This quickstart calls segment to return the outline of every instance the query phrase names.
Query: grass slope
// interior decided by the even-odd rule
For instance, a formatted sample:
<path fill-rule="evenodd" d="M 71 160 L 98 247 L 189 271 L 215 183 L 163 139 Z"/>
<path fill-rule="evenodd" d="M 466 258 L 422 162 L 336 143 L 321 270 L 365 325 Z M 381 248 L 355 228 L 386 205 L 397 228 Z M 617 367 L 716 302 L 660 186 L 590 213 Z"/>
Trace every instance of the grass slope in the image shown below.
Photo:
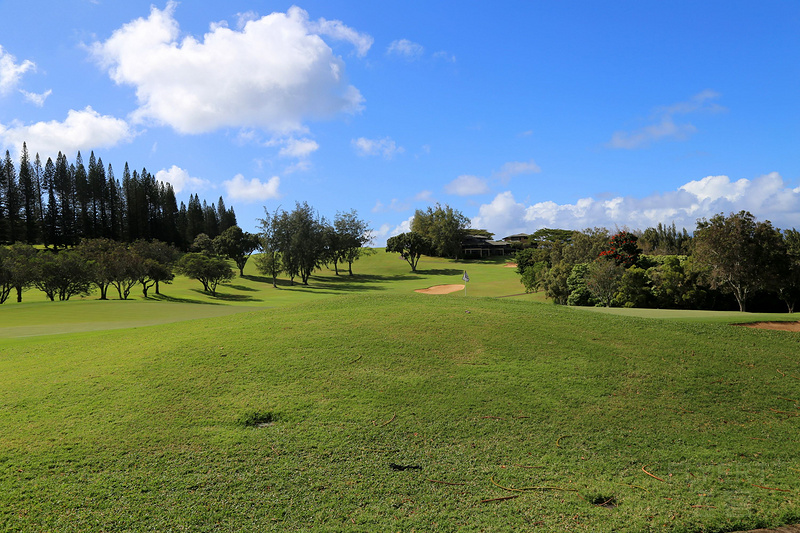
<path fill-rule="evenodd" d="M 505 531 L 538 528 L 549 531 L 731 531 L 800 520 L 799 496 L 800 337 L 795 334 L 738 328 L 723 324 L 619 316 L 507 299 L 436 297 L 377 290 L 275 309 L 145 328 L 44 337 L 6 343 L 0 355 L 0 529 L 11 531 L 72 530 L 251 530 L 413 530 Z"/>

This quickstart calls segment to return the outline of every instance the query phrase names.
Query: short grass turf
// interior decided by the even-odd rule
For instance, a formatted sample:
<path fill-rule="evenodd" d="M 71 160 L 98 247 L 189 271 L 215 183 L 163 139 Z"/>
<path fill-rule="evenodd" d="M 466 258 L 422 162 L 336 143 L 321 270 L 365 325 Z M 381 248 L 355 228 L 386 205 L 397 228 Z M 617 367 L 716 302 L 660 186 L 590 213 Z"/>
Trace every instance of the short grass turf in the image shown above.
<path fill-rule="evenodd" d="M 268 531 L 511 531 L 731 531 L 800 521 L 800 335 L 740 328 L 726 324 L 612 315 L 517 300 L 380 294 L 376 291 L 249 313 L 144 328 L 43 337 L 7 342 L 0 353 L 0 529 L 8 531 Z"/>

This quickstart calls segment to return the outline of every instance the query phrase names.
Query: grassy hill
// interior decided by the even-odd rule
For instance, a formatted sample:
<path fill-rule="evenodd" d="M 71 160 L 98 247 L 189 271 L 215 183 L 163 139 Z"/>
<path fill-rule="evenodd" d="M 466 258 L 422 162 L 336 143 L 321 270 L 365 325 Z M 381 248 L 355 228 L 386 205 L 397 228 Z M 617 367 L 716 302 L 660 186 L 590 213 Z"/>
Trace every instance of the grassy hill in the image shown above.
<path fill-rule="evenodd" d="M 64 333 L 0 339 L 0 529 L 12 531 L 286 530 L 633 531 L 730 531 L 799 521 L 800 338 L 798 334 L 733 327 L 725 316 L 656 318 L 594 312 L 533 302 L 530 296 L 491 299 L 520 292 L 514 271 L 492 262 L 470 265 L 469 295 L 414 295 L 413 288 L 459 281 L 464 265 L 432 259 L 418 278 L 389 253 L 366 259 L 361 280 L 322 274 L 307 287 L 273 289 L 254 277 L 236 280 L 222 293 L 250 296 L 236 305 L 213 305 L 185 279 L 162 291 L 174 301 L 31 303 L 1 306 L 3 330 L 39 320 L 41 328 L 60 320 Z M 85 331 L 85 326 L 114 310 L 130 314 L 105 331 Z M 74 330 L 57 314 L 14 319 L 16 311 L 70 309 Z M 389 259 L 399 264 L 396 272 L 368 266 Z M 152 320 L 194 319 L 143 327 L 148 313 Z"/>

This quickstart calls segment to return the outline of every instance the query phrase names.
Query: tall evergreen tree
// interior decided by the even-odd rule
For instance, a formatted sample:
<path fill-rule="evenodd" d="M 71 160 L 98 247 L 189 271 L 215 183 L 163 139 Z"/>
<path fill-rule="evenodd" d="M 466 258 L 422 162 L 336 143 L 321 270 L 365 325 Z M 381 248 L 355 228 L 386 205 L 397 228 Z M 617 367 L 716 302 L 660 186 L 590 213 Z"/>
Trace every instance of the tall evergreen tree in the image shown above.
<path fill-rule="evenodd" d="M 134 175 L 131 174 L 127 161 L 124 166 L 123 175 L 122 186 L 121 190 L 123 194 L 124 216 L 125 223 L 122 238 L 128 242 L 132 242 L 138 238 L 138 227 L 136 223 L 136 211 L 135 207 L 136 199 L 134 179 Z"/>
<path fill-rule="evenodd" d="M 21 195 L 17 181 L 17 173 L 9 151 L 7 150 L 5 156 L 3 171 L 5 173 L 6 193 L 7 240 L 10 243 L 14 243 L 22 237 L 23 229 L 23 222 L 21 214 Z"/>
<path fill-rule="evenodd" d="M 176 224 L 177 240 L 175 243 L 180 249 L 184 250 L 188 248 L 188 245 L 186 241 L 188 220 L 187 219 L 187 209 L 185 203 L 181 202 L 177 215 Z"/>
<path fill-rule="evenodd" d="M 38 233 L 40 237 L 43 235 L 44 227 L 44 220 L 45 212 L 43 202 L 43 197 L 45 190 L 43 183 L 43 166 L 39 154 L 36 153 L 32 169 L 32 178 L 35 191 L 35 197 L 37 202 L 36 207 L 36 214 L 38 229 Z"/>
<path fill-rule="evenodd" d="M 227 210 L 222 196 L 220 196 L 217 205 L 217 216 L 219 223 L 219 233 L 221 234 L 229 228 L 237 225 L 236 218 L 232 208 Z"/>
<path fill-rule="evenodd" d="M 194 241 L 195 237 L 201 233 L 205 233 L 205 223 L 203 209 L 198 197 L 196 194 L 190 197 L 187 212 L 186 246 L 188 246 Z"/>
<path fill-rule="evenodd" d="M 205 233 L 212 239 L 218 235 L 219 235 L 219 222 L 216 210 L 213 205 L 208 205 L 204 199 L 202 208 L 204 216 Z"/>
<path fill-rule="evenodd" d="M 119 182 L 115 179 L 112 166 L 109 163 L 107 174 L 107 182 L 108 198 L 107 207 L 109 238 L 116 240 L 121 240 L 123 232 L 123 210 L 122 197 Z"/>
<path fill-rule="evenodd" d="M 48 158 L 44 170 L 42 183 L 47 192 L 47 204 L 44 217 L 43 234 L 43 239 L 45 246 L 52 245 L 56 247 L 60 244 L 60 237 L 59 222 L 61 218 L 59 214 L 59 204 L 56 199 L 57 195 L 55 184 L 56 167 L 51 158 Z"/>
<path fill-rule="evenodd" d="M 66 156 L 59 152 L 55 166 L 55 173 L 54 177 L 55 189 L 58 197 L 59 207 L 58 211 L 59 221 L 57 225 L 59 228 L 59 241 L 57 245 L 67 246 L 77 243 L 76 228 L 76 218 L 75 199 L 73 175 L 70 170 Z"/>
<path fill-rule="evenodd" d="M 7 241 L 8 233 L 7 199 L 7 178 L 5 168 L 5 162 L 0 158 L 0 244 Z"/>
<path fill-rule="evenodd" d="M 162 205 L 162 215 L 163 219 L 162 230 L 162 241 L 175 245 L 179 245 L 180 238 L 178 228 L 178 220 L 179 212 L 176 198 L 174 190 L 171 184 L 162 182 L 160 185 L 161 189 Z"/>
<path fill-rule="evenodd" d="M 20 156 L 18 179 L 21 201 L 22 217 L 24 222 L 23 231 L 20 239 L 29 244 L 36 243 L 38 238 L 36 206 L 36 189 L 33 182 L 32 169 L 26 144 L 24 142 Z"/>
<path fill-rule="evenodd" d="M 89 185 L 87 171 L 82 159 L 81 151 L 78 151 L 74 165 L 74 176 L 75 192 L 77 204 L 77 221 L 76 236 L 79 238 L 85 238 L 91 236 L 92 232 L 92 210 L 91 193 Z"/>

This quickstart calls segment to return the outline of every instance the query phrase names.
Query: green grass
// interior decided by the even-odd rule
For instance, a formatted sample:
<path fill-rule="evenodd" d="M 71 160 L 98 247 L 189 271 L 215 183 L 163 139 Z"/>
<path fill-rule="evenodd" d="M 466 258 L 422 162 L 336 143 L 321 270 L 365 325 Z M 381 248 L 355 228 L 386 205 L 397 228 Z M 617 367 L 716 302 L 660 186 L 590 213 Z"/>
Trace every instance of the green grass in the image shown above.
<path fill-rule="evenodd" d="M 91 301 L 0 305 L 4 327 L 61 323 L 69 333 L 0 340 L 0 531 L 218 531 L 309 531 L 313 530 L 390 531 L 730 531 L 800 522 L 800 416 L 800 334 L 732 327 L 742 314 L 690 316 L 666 313 L 645 317 L 540 304 L 527 297 L 485 298 L 519 293 L 515 271 L 490 262 L 467 265 L 472 280 L 467 293 L 433 296 L 414 294 L 412 289 L 459 281 L 462 264 L 432 260 L 418 277 L 408 275 L 406 266 L 380 274 L 389 253 L 366 259 L 361 280 L 320 273 L 308 288 L 258 286 L 249 305 L 208 305 L 186 279 L 163 290 L 169 297 L 198 303 Z M 81 331 L 84 323 L 102 319 L 104 308 L 124 329 Z M 150 308 L 153 321 L 182 318 L 195 319 L 141 328 Z M 54 310 L 72 310 L 73 328 Z M 201 318 L 221 310 L 248 312 Z M 232 285 L 261 282 L 236 278 Z M 16 319 L 10 309 L 30 314 Z"/>
<path fill-rule="evenodd" d="M 128 301 L 120 301 L 113 286 L 108 293 L 109 301 L 100 301 L 97 291 L 85 297 L 74 297 L 68 302 L 49 302 L 41 291 L 30 289 L 24 293 L 22 305 L 15 302 L 13 297 L 0 307 L 0 339 L 37 335 L 145 326 L 191 319 L 225 315 L 255 308 L 295 305 L 353 293 L 386 294 L 406 294 L 435 285 L 462 283 L 463 270 L 468 270 L 471 279 L 467 291 L 469 296 L 511 296 L 531 301 L 541 299 L 541 295 L 526 295 L 514 268 L 505 268 L 506 258 L 495 258 L 478 261 L 456 262 L 438 258 L 423 258 L 416 273 L 411 273 L 409 266 L 396 255 L 380 251 L 354 263 L 354 276 L 349 276 L 344 269 L 338 277 L 331 268 L 318 269 L 307 287 L 297 281 L 293 286 L 288 279 L 279 278 L 277 288 L 273 287 L 271 281 L 258 273 L 252 260 L 247 263 L 244 277 L 237 276 L 229 283 L 220 285 L 215 297 L 203 292 L 198 281 L 179 276 L 170 284 L 161 284 L 161 296 L 150 290 L 150 298 L 144 299 L 138 286 L 133 289 Z M 464 292 L 459 293 L 436 297 L 464 297 Z"/>

